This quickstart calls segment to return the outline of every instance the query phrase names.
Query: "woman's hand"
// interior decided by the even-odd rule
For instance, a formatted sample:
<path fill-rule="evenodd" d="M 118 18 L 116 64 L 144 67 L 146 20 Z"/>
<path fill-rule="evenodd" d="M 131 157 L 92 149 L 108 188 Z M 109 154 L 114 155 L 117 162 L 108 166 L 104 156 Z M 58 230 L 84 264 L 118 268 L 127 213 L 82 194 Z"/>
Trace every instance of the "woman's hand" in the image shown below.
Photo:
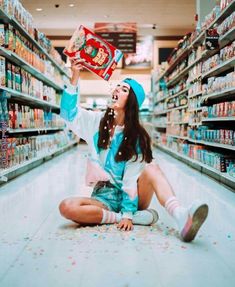
<path fill-rule="evenodd" d="M 80 63 L 84 62 L 84 59 L 72 59 L 71 62 L 71 67 L 72 73 L 71 84 L 75 86 L 77 86 L 78 81 L 80 74 L 80 72 L 83 68 L 82 64 Z"/>
<path fill-rule="evenodd" d="M 121 230 L 128 231 L 133 230 L 133 225 L 132 220 L 127 218 L 123 218 L 119 223 L 117 226 L 117 228 Z"/>

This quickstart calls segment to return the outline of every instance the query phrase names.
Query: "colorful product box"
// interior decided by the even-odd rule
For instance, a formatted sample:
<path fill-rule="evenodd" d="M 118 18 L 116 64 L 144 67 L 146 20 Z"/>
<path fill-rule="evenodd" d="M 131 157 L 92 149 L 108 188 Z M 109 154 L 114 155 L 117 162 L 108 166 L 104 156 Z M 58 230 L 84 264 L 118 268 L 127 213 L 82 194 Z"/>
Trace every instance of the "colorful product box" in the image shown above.
<path fill-rule="evenodd" d="M 0 86 L 1 86 L 5 87 L 6 85 L 6 61 L 4 57 L 0 56 Z"/>
<path fill-rule="evenodd" d="M 5 31 L 4 24 L 0 24 L 0 46 L 4 46 L 5 44 Z"/>
<path fill-rule="evenodd" d="M 89 70 L 105 80 L 109 80 L 119 61 L 123 56 L 122 52 L 100 37 L 81 25 L 74 33 L 68 45 L 64 50 L 64 54 L 70 58 L 71 60 L 76 59 L 84 59 L 84 63 L 83 61 L 82 64 L 85 68 Z"/>

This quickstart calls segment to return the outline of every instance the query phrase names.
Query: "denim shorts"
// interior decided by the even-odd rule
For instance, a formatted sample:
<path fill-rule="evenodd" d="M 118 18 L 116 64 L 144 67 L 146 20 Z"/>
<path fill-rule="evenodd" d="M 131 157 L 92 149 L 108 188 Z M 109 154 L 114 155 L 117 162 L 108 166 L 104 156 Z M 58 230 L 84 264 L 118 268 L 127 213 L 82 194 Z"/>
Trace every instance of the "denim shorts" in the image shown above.
<path fill-rule="evenodd" d="M 97 183 L 92 192 L 91 197 L 101 202 L 106 206 L 107 206 L 110 211 L 119 212 L 121 208 L 122 196 L 122 191 L 109 182 L 105 182 L 101 181 Z"/>

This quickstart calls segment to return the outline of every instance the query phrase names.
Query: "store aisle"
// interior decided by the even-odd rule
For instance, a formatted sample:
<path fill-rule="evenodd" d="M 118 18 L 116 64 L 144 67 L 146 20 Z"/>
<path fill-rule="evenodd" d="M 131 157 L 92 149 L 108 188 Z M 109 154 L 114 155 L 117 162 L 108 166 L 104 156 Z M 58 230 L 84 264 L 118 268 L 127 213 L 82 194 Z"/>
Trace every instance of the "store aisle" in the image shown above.
<path fill-rule="evenodd" d="M 206 176 L 199 173 L 167 155 L 159 151 L 154 150 L 158 161 L 173 186 L 178 197 L 186 205 L 196 198 L 205 200 L 210 205 L 210 212 L 209 217 L 196 240 L 190 244 L 183 243 L 177 237 L 173 221 L 159 205 L 155 198 L 152 202 L 152 207 L 157 208 L 160 214 L 160 219 L 157 225 L 150 227 L 135 227 L 134 231 L 127 233 L 118 231 L 115 226 L 104 226 L 80 228 L 62 218 L 58 210 L 58 203 L 67 196 L 78 195 L 90 195 L 90 189 L 84 186 L 85 162 L 86 146 L 79 146 L 12 181 L 0 189 L 0 287 L 50 286 L 109 287 L 168 286 L 172 287 L 193 286 L 222 286 L 226 287 L 235 286 L 235 230 L 234 226 L 235 210 L 235 194 Z"/>

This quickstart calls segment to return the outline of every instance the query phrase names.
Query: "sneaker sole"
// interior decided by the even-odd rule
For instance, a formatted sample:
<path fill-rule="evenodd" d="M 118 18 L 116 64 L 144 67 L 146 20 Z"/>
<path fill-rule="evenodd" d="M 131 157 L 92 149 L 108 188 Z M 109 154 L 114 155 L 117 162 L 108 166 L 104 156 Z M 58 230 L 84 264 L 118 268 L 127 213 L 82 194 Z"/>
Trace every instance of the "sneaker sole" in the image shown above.
<path fill-rule="evenodd" d="M 203 223 L 204 223 L 208 215 L 208 206 L 207 204 L 203 204 L 194 212 L 193 217 L 189 217 L 185 226 L 182 232 L 181 233 L 182 240 L 185 242 L 190 242 L 194 239 Z"/>
<path fill-rule="evenodd" d="M 159 216 L 156 210 L 152 209 L 147 209 L 147 211 L 148 211 L 152 214 L 153 218 L 153 219 L 152 223 L 149 224 L 153 224 L 157 222 L 159 218 Z"/>

